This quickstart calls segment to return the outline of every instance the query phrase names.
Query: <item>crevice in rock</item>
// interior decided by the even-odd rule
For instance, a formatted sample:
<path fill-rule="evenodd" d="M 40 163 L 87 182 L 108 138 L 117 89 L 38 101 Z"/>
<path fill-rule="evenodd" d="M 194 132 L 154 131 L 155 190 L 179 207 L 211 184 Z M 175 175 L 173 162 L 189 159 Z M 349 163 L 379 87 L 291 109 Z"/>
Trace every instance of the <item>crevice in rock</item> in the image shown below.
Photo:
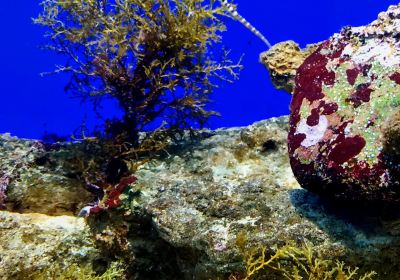
<path fill-rule="evenodd" d="M 126 273 L 129 279 L 152 280 L 156 274 L 158 279 L 163 280 L 185 279 L 178 261 L 178 253 L 176 248 L 160 237 L 159 233 L 155 229 L 150 215 L 141 211 L 128 217 L 122 217 L 118 211 L 109 211 L 88 219 L 89 224 L 96 241 L 96 246 L 102 251 L 103 258 L 98 260 L 93 264 L 95 268 L 106 267 L 112 260 L 122 260 L 126 267 Z"/>

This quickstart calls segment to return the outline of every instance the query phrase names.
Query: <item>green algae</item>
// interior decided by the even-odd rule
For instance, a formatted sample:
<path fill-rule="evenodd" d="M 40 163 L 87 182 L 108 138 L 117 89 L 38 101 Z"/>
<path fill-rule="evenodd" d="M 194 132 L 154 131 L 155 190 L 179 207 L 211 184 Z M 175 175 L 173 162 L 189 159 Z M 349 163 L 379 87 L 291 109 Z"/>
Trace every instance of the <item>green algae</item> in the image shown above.
<path fill-rule="evenodd" d="M 361 75 L 358 76 L 353 86 L 348 83 L 346 71 L 354 66 L 349 63 L 343 63 L 335 70 L 336 76 L 336 80 L 334 86 L 324 86 L 323 91 L 329 99 L 335 102 L 339 105 L 338 115 L 344 119 L 354 121 L 346 127 L 354 134 L 362 136 L 366 140 L 366 145 L 362 151 L 356 156 L 357 160 L 363 160 L 372 165 L 378 162 L 378 156 L 382 149 L 382 140 L 380 135 L 381 125 L 396 109 L 400 104 L 400 89 L 398 84 L 386 77 L 391 73 L 399 69 L 385 67 L 378 62 L 373 62 L 368 77 Z M 369 102 L 365 102 L 355 108 L 352 103 L 348 101 L 349 97 L 359 86 L 370 82 L 373 90 L 371 94 Z M 375 80 L 371 80 L 372 75 L 378 78 Z"/>
<path fill-rule="evenodd" d="M 61 268 L 60 266 L 56 265 L 46 269 L 38 274 L 31 276 L 31 279 L 36 280 L 58 279 L 59 280 L 118 280 L 125 279 L 123 275 L 123 269 L 120 268 L 117 263 L 112 263 L 107 269 L 106 271 L 101 274 L 96 274 L 92 267 L 87 265 L 84 266 L 76 264 L 72 264 L 66 268 Z"/>
<path fill-rule="evenodd" d="M 323 91 L 330 101 L 337 103 L 339 107 L 338 114 L 343 117 L 349 117 L 353 115 L 353 111 L 350 107 L 348 102 L 345 100 L 350 96 L 351 92 L 356 88 L 350 85 L 347 79 L 346 70 L 352 67 L 350 63 L 342 63 L 335 71 L 336 75 L 336 79 L 334 85 L 330 86 L 324 85 L 323 87 Z"/>

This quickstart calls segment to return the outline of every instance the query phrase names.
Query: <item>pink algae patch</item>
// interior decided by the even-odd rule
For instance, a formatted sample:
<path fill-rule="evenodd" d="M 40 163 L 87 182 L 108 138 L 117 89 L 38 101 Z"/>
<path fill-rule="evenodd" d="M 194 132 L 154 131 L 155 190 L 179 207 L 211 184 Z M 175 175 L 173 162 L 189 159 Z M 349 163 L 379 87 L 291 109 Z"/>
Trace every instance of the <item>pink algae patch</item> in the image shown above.
<path fill-rule="evenodd" d="M 360 70 L 356 68 L 351 68 L 353 69 L 348 69 L 346 70 L 347 78 L 348 81 L 350 85 L 354 85 L 357 78 L 360 72 Z"/>
<path fill-rule="evenodd" d="M 356 135 L 358 136 L 350 137 L 345 139 L 339 143 L 333 148 L 328 156 L 328 160 L 335 162 L 337 164 L 341 164 L 345 162 L 346 162 L 360 153 L 364 147 L 365 147 L 366 143 L 365 139 L 363 137 Z"/>
<path fill-rule="evenodd" d="M 364 102 L 369 102 L 370 100 L 370 96 L 373 91 L 374 90 L 370 88 L 370 84 L 369 83 L 365 83 L 358 86 L 356 90 L 351 95 L 347 100 L 353 103 L 354 107 L 357 107 L 361 105 L 363 101 Z"/>
<path fill-rule="evenodd" d="M 400 73 L 396 72 L 394 73 L 390 76 L 388 77 L 393 81 L 395 81 L 399 86 L 400 84 Z"/>

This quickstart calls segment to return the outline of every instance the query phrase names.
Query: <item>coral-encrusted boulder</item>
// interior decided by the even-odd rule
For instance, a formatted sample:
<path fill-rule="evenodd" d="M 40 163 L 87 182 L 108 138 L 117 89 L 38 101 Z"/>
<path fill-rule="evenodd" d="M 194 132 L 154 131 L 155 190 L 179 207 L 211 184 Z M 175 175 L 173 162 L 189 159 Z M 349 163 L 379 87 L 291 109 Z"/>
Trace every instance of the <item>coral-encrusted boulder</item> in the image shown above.
<path fill-rule="evenodd" d="M 399 115 L 400 95 L 400 6 L 391 6 L 387 12 L 379 14 L 378 19 L 366 26 L 353 28 L 347 27 L 319 46 L 317 50 L 307 57 L 297 72 L 293 99 L 291 105 L 290 128 L 288 142 L 291 165 L 297 179 L 304 188 L 326 195 L 352 200 L 367 200 L 396 201 L 400 200 L 400 158 L 398 149 L 400 141 Z"/>

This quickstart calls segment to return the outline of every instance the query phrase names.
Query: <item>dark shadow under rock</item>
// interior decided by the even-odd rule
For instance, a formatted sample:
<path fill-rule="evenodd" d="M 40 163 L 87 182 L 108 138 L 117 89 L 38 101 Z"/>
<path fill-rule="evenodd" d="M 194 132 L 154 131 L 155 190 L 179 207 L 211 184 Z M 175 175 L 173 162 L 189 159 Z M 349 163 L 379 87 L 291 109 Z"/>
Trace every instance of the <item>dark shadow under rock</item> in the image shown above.
<path fill-rule="evenodd" d="M 303 189 L 296 189 L 289 192 L 290 200 L 298 213 L 306 219 L 314 223 L 322 231 L 329 236 L 330 242 L 344 245 L 346 250 L 346 261 L 367 271 L 372 270 L 378 271 L 379 279 L 400 279 L 399 269 L 400 263 L 398 262 L 400 249 L 400 207 L 398 204 L 384 205 L 378 202 L 358 203 L 347 201 L 330 200 Z"/>

